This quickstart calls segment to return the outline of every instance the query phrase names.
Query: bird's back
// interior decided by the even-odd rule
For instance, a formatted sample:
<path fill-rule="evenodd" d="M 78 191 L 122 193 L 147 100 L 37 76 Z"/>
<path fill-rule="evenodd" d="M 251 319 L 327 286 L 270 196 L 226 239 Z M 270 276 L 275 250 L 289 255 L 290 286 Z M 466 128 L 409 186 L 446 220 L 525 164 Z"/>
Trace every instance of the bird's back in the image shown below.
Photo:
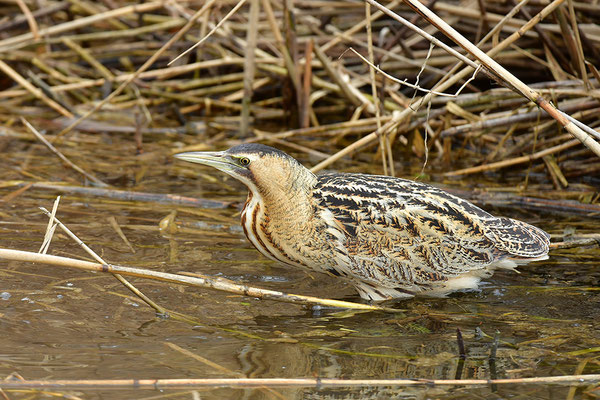
<path fill-rule="evenodd" d="M 375 299 L 399 296 L 382 290 L 395 288 L 409 295 L 421 292 L 433 292 L 437 290 L 443 295 L 445 286 L 449 291 L 473 286 L 494 267 L 513 267 L 522 262 L 546 258 L 550 238 L 544 231 L 528 224 L 508 218 L 496 217 L 465 200 L 429 185 L 399 178 L 372 175 L 330 173 L 320 175 L 313 194 L 317 202 L 324 211 L 332 214 L 335 223 L 343 233 L 341 243 L 352 262 L 339 268 L 354 276 L 361 282 L 363 295 Z M 453 279 L 459 285 L 449 284 Z M 466 275 L 474 278 L 465 280 Z"/>

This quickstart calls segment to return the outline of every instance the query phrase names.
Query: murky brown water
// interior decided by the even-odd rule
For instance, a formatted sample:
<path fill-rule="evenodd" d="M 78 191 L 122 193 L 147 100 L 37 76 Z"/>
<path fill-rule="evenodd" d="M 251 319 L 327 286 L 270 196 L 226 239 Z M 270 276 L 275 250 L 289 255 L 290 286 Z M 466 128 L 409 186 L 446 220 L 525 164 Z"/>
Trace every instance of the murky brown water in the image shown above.
<path fill-rule="evenodd" d="M 231 377 L 324 377 L 353 379 L 422 378 L 436 379 L 483 378 L 498 377 L 528 377 L 600 372 L 600 249 L 555 250 L 549 260 L 520 268 L 521 273 L 499 272 L 477 293 L 456 294 L 447 299 L 413 299 L 394 305 L 406 311 L 397 315 L 311 308 L 133 278 L 131 282 L 160 305 L 198 318 L 198 325 L 157 318 L 152 310 L 130 295 L 112 276 L 17 262 L 0 260 L 0 376 L 15 372 L 28 379 L 204 378 Z M 138 203 L 64 194 L 57 216 L 108 262 L 169 272 L 189 271 L 222 276 L 255 286 L 295 293 L 360 301 L 354 291 L 333 279 L 284 268 L 264 258 L 247 243 L 238 227 L 238 209 L 204 210 L 149 203 Z M 100 136 L 95 145 L 78 148 L 76 139 L 60 148 L 75 162 L 95 172 L 117 188 L 157 193 L 170 193 L 243 202 L 246 190 L 237 182 L 210 169 L 172 162 L 169 151 L 176 146 L 175 139 L 153 140 L 143 156 L 136 157 L 133 143 L 118 145 Z M 567 398 L 570 387 L 513 385 L 501 387 L 313 389 L 216 389 L 197 391 L 202 399 L 272 399 L 370 399 L 403 398 L 468 399 L 495 398 Z M 37 210 L 40 205 L 50 209 L 56 192 L 32 188 L 15 198 L 0 203 L 0 247 L 37 251 L 43 239 L 47 218 Z M 61 163 L 36 143 L 11 140 L 0 159 L 3 183 L 10 180 L 61 181 L 79 185 L 82 179 L 73 171 L 64 171 Z M 579 233 L 597 232 L 600 224 L 596 218 L 570 217 L 503 209 L 494 212 L 525 219 L 554 234 L 575 226 Z M 175 398 L 194 398 L 190 391 L 143 392 L 121 391 L 66 392 L 92 399 L 160 398 L 175 394 Z M 50 254 L 90 259 L 74 242 L 59 231 L 51 243 Z M 158 223 L 175 209 L 177 222 L 188 229 L 172 233 L 159 232 Z M 192 358 L 168 345 L 172 343 L 223 367 L 226 371 Z M 458 354 L 456 329 L 463 333 L 467 356 L 462 366 Z M 134 254 L 108 222 L 114 216 L 134 249 Z M 490 359 L 490 346 L 497 331 L 500 340 L 495 361 Z M 7 392 L 10 398 L 46 398 L 41 394 Z M 579 387 L 573 398 L 587 398 L 588 387 Z M 17 189 L 13 186 L 0 189 L 0 196 L 5 196 Z M 198 220 L 208 225 L 194 228 Z M 399 175 L 414 176 L 408 169 Z M 209 228 L 221 224 L 224 229 Z"/>

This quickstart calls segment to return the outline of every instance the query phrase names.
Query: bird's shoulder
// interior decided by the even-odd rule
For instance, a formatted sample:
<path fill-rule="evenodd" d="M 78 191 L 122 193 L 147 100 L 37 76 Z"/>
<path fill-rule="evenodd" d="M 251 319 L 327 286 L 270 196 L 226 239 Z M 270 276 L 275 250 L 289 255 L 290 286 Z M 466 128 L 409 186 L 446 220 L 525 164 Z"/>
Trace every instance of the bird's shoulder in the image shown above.
<path fill-rule="evenodd" d="M 428 184 L 400 178 L 376 175 L 336 173 L 319 174 L 313 194 L 320 206 L 329 210 L 351 236 L 369 231 L 386 231 L 386 234 L 396 234 L 408 237 L 418 237 L 422 240 L 436 241 L 440 238 L 448 242 L 455 242 L 464 245 L 477 242 L 481 245 L 495 247 L 509 254 L 519 257 L 540 257 L 548 252 L 549 236 L 544 231 L 528 224 L 508 218 L 494 216 L 468 201 Z"/>
<path fill-rule="evenodd" d="M 326 173 L 318 176 L 317 182 L 313 194 L 321 204 L 331 208 L 346 211 L 377 213 L 384 215 L 392 216 L 396 213 L 403 215 L 409 214 L 413 215 L 420 214 L 447 216 L 459 223 L 472 223 L 476 221 L 490 221 L 496 218 L 470 202 L 431 185 L 406 179 L 387 176 L 350 173 Z"/>

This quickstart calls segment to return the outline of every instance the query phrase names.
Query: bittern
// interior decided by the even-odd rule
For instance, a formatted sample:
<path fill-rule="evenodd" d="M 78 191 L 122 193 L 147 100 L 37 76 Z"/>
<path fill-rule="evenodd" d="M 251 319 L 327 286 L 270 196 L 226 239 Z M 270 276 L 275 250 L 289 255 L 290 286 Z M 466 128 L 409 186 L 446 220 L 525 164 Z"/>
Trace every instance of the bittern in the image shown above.
<path fill-rule="evenodd" d="M 353 173 L 326 173 L 315 175 L 296 160 L 282 151 L 260 144 L 242 144 L 221 152 L 187 152 L 174 155 L 178 159 L 210 166 L 229 174 L 247 186 L 249 191 L 241 216 L 241 224 L 248 239 L 264 256 L 287 265 L 327 273 L 345 280 L 356 288 L 362 298 L 375 301 L 419 295 L 444 296 L 453 291 L 477 288 L 481 279 L 490 276 L 495 268 L 513 269 L 519 264 L 546 259 L 549 248 L 549 235 L 541 229 L 515 219 L 494 216 L 465 200 L 430 185 L 394 177 Z"/>

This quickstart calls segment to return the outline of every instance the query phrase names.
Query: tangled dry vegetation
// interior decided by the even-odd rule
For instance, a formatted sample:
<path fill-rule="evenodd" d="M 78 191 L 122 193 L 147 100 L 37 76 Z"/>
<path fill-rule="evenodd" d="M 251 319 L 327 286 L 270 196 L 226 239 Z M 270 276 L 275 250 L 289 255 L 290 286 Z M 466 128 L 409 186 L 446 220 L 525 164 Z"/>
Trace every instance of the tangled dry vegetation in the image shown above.
<path fill-rule="evenodd" d="M 460 176 L 489 171 L 507 171 L 516 176 L 522 195 L 528 184 L 538 197 L 577 200 L 590 206 L 584 212 L 597 211 L 600 159 L 532 101 L 498 84 L 499 80 L 480 68 L 476 74 L 441 47 L 445 43 L 461 54 L 465 53 L 401 0 L 385 3 L 386 7 L 440 40 L 435 45 L 378 8 L 361 1 L 261 0 L 237 1 L 152 1 L 133 4 L 117 0 L 94 2 L 85 0 L 49 1 L 7 0 L 0 9 L 0 116 L 5 145 L 10 140 L 35 140 L 18 118 L 26 118 L 60 148 L 61 138 L 76 132 L 128 134 L 139 144 L 160 135 L 189 134 L 188 142 L 209 144 L 229 139 L 259 141 L 297 152 L 310 154 L 320 170 L 345 155 L 384 166 L 382 171 L 391 175 L 400 161 L 424 167 L 424 172 Z M 549 101 L 588 126 L 586 142 L 597 146 L 598 85 L 600 58 L 600 5 L 570 0 L 525 0 L 521 2 L 472 0 L 429 1 L 426 6 Z M 445 83 L 444 93 L 456 96 L 433 95 L 403 84 L 402 80 L 424 89 L 434 89 Z M 201 40 L 199 45 L 169 65 L 172 60 Z M 554 206 L 560 209 L 572 207 L 564 202 Z"/>

